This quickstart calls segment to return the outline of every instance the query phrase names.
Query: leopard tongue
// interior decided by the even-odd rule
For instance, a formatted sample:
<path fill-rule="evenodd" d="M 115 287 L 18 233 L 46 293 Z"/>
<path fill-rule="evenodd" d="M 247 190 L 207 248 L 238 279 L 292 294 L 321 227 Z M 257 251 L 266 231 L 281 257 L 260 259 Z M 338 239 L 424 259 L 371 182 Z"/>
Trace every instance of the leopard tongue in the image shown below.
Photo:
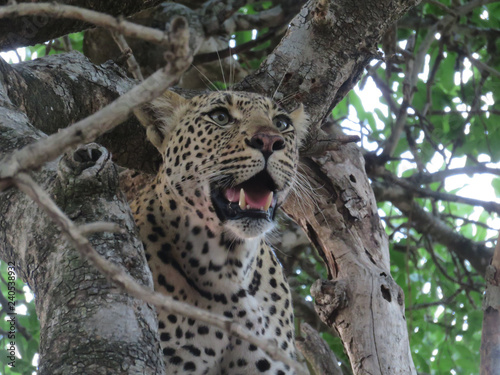
<path fill-rule="evenodd" d="M 224 192 L 226 199 L 230 202 L 239 202 L 239 205 L 242 210 L 253 209 L 267 211 L 271 205 L 273 198 L 273 192 L 268 190 L 264 190 L 246 191 L 241 187 L 238 194 L 237 188 L 229 188 Z"/>

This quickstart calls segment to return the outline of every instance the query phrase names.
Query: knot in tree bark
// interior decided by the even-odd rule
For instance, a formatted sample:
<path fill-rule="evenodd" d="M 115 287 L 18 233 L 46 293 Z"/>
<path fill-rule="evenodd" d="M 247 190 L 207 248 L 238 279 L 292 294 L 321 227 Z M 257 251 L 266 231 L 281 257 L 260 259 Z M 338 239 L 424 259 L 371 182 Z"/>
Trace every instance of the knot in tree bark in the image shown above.
<path fill-rule="evenodd" d="M 343 280 L 331 281 L 333 280 L 317 280 L 311 287 L 310 291 L 312 296 L 315 298 L 315 309 L 323 322 L 331 327 L 334 323 L 336 317 L 340 311 L 348 305 L 348 300 L 347 283 Z"/>

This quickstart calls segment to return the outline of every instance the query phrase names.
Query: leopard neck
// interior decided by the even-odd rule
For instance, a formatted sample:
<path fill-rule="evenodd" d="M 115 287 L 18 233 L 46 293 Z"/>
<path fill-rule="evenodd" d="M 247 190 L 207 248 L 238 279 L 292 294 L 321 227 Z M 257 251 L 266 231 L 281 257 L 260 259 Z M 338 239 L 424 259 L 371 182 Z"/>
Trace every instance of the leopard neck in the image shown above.
<path fill-rule="evenodd" d="M 263 253 L 261 249 L 266 246 L 264 236 L 243 240 L 226 233 L 222 225 L 211 217 L 205 217 L 212 213 L 208 210 L 200 211 L 199 207 L 204 205 L 191 206 L 175 195 L 162 188 L 163 197 L 159 196 L 158 188 L 152 195 L 159 198 L 146 218 L 152 224 L 151 233 L 145 234 L 148 240 L 147 251 L 152 257 L 157 257 L 159 261 L 173 267 L 191 283 L 200 288 L 213 288 L 219 286 L 223 289 L 240 285 L 249 285 L 253 276 L 251 272 L 254 268 L 256 263 L 262 262 Z"/>

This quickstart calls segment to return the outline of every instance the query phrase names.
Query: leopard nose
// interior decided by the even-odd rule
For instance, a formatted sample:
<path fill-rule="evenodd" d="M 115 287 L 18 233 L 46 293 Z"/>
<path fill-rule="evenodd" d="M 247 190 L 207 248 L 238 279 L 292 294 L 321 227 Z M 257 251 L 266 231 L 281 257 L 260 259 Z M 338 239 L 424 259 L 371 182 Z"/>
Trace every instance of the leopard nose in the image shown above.
<path fill-rule="evenodd" d="M 285 148 L 285 143 L 284 138 L 280 135 L 264 133 L 255 133 L 250 140 L 246 140 L 247 145 L 255 149 L 260 150 L 268 158 L 273 152 L 281 150 Z"/>

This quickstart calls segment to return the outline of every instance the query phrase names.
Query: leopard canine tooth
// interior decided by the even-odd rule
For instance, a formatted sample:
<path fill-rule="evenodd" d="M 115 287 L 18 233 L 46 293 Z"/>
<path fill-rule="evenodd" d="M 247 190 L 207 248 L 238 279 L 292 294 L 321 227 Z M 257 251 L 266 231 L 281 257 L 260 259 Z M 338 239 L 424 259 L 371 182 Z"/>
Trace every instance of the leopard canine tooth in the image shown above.
<path fill-rule="evenodd" d="M 272 202 L 273 196 L 274 195 L 272 191 L 271 191 L 269 195 L 265 205 L 264 207 L 264 211 L 267 211 L 269 208 Z"/>
<path fill-rule="evenodd" d="M 239 205 L 242 210 L 245 210 L 247 206 L 245 197 L 245 193 L 243 188 L 241 188 L 240 191 Z"/>

